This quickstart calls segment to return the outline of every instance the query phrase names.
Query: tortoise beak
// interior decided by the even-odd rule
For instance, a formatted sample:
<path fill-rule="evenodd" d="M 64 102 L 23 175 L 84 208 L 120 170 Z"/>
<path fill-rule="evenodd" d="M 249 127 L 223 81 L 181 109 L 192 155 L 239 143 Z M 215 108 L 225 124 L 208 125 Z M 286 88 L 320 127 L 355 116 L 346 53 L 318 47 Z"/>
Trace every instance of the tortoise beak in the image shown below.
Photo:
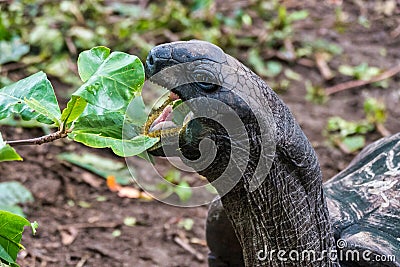
<path fill-rule="evenodd" d="M 146 61 L 145 68 L 145 74 L 147 79 L 151 78 L 153 76 L 164 68 L 168 66 L 172 58 L 172 51 L 171 47 L 167 44 L 163 44 L 165 45 L 160 45 L 153 48 L 152 48 L 148 54 Z"/>

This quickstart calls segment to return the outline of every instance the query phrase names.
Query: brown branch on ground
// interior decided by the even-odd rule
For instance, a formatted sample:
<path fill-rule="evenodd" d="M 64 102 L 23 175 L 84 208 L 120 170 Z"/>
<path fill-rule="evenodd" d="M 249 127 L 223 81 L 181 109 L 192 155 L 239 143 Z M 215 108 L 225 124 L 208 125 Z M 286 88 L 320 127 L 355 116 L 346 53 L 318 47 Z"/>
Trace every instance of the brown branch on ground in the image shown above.
<path fill-rule="evenodd" d="M 18 62 L 16 63 L 12 63 L 2 66 L 1 65 L 0 72 L 1 73 L 9 73 L 7 72 L 18 70 L 26 67 L 27 66 L 23 63 Z"/>
<path fill-rule="evenodd" d="M 184 249 L 185 250 L 195 257 L 197 261 L 202 262 L 204 262 L 204 256 L 193 248 L 189 243 L 180 237 L 179 236 L 175 236 L 177 237 L 174 237 L 174 242 Z"/>
<path fill-rule="evenodd" d="M 58 139 L 64 138 L 67 137 L 68 131 L 58 131 L 47 135 L 35 138 L 30 139 L 18 140 L 6 141 L 6 143 L 13 146 L 24 145 L 40 145 L 46 143 L 52 142 Z"/>
<path fill-rule="evenodd" d="M 328 53 L 318 52 L 315 55 L 315 60 L 319 71 L 325 80 L 331 80 L 334 76 L 334 75 L 329 67 L 327 62 L 331 56 Z"/>
<path fill-rule="evenodd" d="M 97 222 L 91 223 L 87 222 L 89 223 L 79 223 L 64 225 L 60 225 L 56 228 L 60 231 L 61 230 L 65 230 L 71 228 L 81 229 L 94 228 L 114 228 L 120 225 L 120 223 L 118 222 Z"/>
<path fill-rule="evenodd" d="M 387 79 L 399 73 L 400 73 L 400 65 L 393 67 L 382 73 L 368 80 L 355 80 L 347 82 L 342 83 L 331 87 L 326 88 L 325 91 L 326 95 L 330 95 L 335 93 L 349 89 L 355 88 L 361 86 L 362 86 Z"/>
<path fill-rule="evenodd" d="M 377 123 L 376 126 L 377 131 L 383 136 L 386 137 L 391 135 L 391 132 L 387 129 L 386 128 L 382 123 Z"/>

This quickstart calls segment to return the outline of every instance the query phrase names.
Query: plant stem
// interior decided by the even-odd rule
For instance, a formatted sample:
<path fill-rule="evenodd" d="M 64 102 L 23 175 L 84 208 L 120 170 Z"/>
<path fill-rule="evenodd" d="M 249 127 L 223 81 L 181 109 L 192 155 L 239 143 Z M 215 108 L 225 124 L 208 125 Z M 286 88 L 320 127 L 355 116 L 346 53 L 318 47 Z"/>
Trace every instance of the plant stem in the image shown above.
<path fill-rule="evenodd" d="M 66 131 L 58 131 L 47 135 L 35 138 L 30 139 L 20 140 L 6 141 L 6 143 L 13 146 L 24 145 L 40 145 L 44 143 L 47 143 L 55 141 L 55 140 L 67 137 L 68 132 Z"/>
<path fill-rule="evenodd" d="M 395 75 L 400 72 L 400 65 L 392 68 L 366 81 L 362 80 L 351 81 L 339 84 L 325 89 L 325 91 L 326 95 L 330 95 L 338 92 L 357 87 L 365 85 L 383 80 L 391 77 Z"/>

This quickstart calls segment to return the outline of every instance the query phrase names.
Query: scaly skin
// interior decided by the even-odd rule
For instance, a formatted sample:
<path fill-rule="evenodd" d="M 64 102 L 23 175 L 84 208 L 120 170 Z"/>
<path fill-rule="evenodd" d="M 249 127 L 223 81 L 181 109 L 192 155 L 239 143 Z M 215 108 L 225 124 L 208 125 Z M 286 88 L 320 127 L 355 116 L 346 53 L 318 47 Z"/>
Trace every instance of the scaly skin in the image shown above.
<path fill-rule="evenodd" d="M 243 259 L 245 266 L 340 266 L 337 261 L 325 253 L 336 249 L 327 207 L 322 188 L 322 176 L 315 152 L 288 108 L 268 86 L 264 81 L 246 67 L 214 45 L 200 41 L 170 43 L 158 46 L 150 51 L 146 64 L 146 75 L 153 81 L 169 89 L 185 101 L 192 101 L 202 97 L 201 101 L 194 101 L 191 108 L 194 114 L 204 118 L 193 119 L 180 131 L 179 150 L 168 151 L 168 155 L 180 155 L 185 163 L 207 178 L 214 185 L 221 196 L 221 201 L 243 250 Z M 318 260 L 305 257 L 283 260 L 278 257 L 278 251 L 285 251 L 285 255 L 279 255 L 287 259 L 290 251 L 296 252 L 313 251 L 317 256 Z M 235 126 L 227 130 L 225 123 L 230 126 L 235 117 L 228 111 L 231 107 L 244 125 L 244 132 Z M 229 162 L 233 155 L 241 154 L 246 148 L 249 153 L 235 159 L 235 163 L 231 166 Z M 160 156 L 166 155 L 161 148 L 150 152 Z M 241 257 L 236 257 L 238 262 L 225 266 L 241 266 Z M 216 149 L 215 158 L 211 158 L 209 151 Z M 260 182 L 257 188 L 252 187 L 254 179 Z M 204 139 L 212 139 L 214 146 L 209 142 L 199 143 Z M 227 190 L 229 182 L 235 184 L 231 190 Z M 222 105 L 213 105 L 212 100 L 218 100 Z M 219 265 L 225 259 L 217 259 Z M 204 167 L 206 161 L 212 162 Z M 213 219 L 209 218 L 211 227 Z"/>

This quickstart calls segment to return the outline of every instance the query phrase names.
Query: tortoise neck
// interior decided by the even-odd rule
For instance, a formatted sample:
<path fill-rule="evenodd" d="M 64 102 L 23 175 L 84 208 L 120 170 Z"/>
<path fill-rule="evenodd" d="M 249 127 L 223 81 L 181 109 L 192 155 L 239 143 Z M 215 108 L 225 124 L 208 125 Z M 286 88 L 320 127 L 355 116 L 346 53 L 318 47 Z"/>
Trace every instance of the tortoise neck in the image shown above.
<path fill-rule="evenodd" d="M 274 162 L 270 173 L 261 187 L 251 193 L 241 181 L 231 192 L 222 197 L 222 202 L 227 214 L 233 225 L 242 247 L 246 266 L 339 266 L 327 256 L 335 247 L 327 209 L 322 190 L 322 185 L 319 177 L 312 177 L 309 182 L 314 184 L 312 188 L 308 193 L 303 186 L 295 179 L 296 171 L 289 171 L 280 164 Z"/>
<path fill-rule="evenodd" d="M 337 262 L 329 256 L 335 252 L 335 244 L 331 228 L 328 211 L 322 188 L 322 175 L 316 154 L 310 143 L 284 103 L 273 94 L 268 96 L 280 112 L 274 114 L 276 125 L 276 150 L 272 165 L 262 184 L 254 190 L 249 190 L 249 183 L 254 177 L 254 171 L 258 162 L 257 158 L 251 159 L 243 176 L 235 187 L 221 199 L 227 214 L 232 223 L 242 247 L 246 266 L 339 266 Z"/>

